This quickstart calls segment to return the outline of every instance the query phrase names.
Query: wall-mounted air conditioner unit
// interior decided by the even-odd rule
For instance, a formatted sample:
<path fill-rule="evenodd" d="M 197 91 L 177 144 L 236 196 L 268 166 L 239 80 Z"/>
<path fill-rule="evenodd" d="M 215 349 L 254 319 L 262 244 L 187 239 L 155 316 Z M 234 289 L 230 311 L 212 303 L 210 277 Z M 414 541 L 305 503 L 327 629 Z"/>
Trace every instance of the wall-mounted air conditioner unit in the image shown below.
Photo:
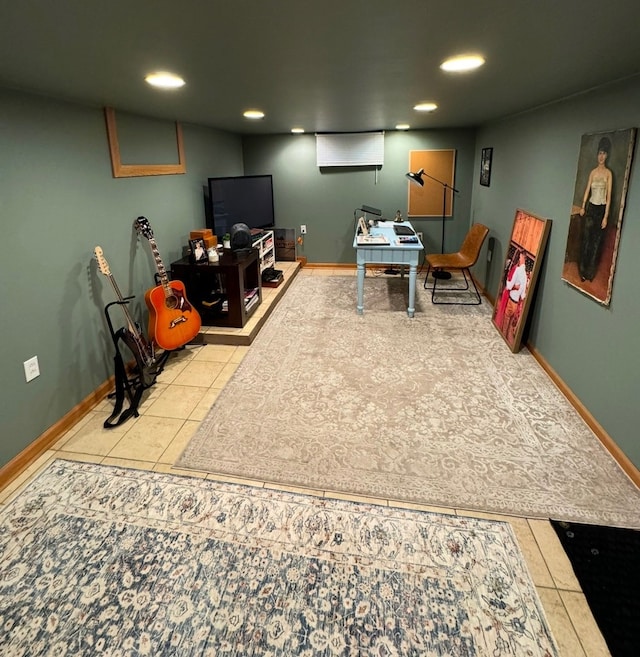
<path fill-rule="evenodd" d="M 384 164 L 384 132 L 371 132 L 367 133 L 346 133 L 316 134 L 317 162 L 317 167 L 378 166 Z"/>

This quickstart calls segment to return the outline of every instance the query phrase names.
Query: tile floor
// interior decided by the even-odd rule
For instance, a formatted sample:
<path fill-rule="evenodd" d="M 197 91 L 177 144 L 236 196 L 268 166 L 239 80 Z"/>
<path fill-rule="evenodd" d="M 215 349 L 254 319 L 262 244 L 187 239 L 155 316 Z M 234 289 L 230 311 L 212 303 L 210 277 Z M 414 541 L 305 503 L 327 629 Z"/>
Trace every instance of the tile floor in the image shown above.
<path fill-rule="evenodd" d="M 208 478 L 258 486 L 277 487 L 268 483 L 173 469 L 173 464 L 250 347 L 218 344 L 206 344 L 201 346 L 190 346 L 172 356 L 154 386 L 146 391 L 139 409 L 141 416 L 129 420 L 119 427 L 105 431 L 102 425 L 112 406 L 112 402 L 106 399 L 80 421 L 16 479 L 0 492 L 0 509 L 39 471 L 55 458 L 71 459 Z M 569 563 L 551 525 L 545 520 L 491 515 L 450 508 L 435 508 L 382 499 L 374 500 L 367 498 L 367 502 L 509 521 L 516 535 L 544 608 L 562 657 L 603 657 L 611 655 L 597 627 Z M 324 268 L 304 268 L 296 275 L 355 275 L 355 270 Z M 321 496 L 359 501 L 364 498 L 327 491 L 298 489 L 282 486 L 286 490 Z M 262 305 L 275 303 L 280 296 L 274 292 L 266 295 Z"/>

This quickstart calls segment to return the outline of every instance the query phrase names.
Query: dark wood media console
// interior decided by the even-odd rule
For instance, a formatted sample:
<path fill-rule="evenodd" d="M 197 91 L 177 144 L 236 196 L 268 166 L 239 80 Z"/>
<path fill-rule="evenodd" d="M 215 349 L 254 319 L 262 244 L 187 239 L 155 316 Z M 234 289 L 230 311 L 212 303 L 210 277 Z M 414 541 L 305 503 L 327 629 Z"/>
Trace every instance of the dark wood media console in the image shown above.
<path fill-rule="evenodd" d="M 237 251 L 225 250 L 220 256 L 219 262 L 195 264 L 191 263 L 188 258 L 183 258 L 171 264 L 172 277 L 184 283 L 189 301 L 194 304 L 201 316 L 203 325 L 216 326 L 243 327 L 262 301 L 261 281 L 258 249 L 252 249 Z"/>

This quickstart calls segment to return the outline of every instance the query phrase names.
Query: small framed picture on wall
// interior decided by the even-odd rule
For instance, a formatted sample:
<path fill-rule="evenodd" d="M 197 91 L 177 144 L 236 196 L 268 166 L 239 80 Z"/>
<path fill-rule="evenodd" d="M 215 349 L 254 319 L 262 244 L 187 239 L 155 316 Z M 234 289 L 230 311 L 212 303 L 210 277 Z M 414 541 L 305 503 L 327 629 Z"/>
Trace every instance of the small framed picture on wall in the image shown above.
<path fill-rule="evenodd" d="M 483 148 L 481 154 L 480 185 L 486 186 L 490 186 L 491 171 L 492 163 L 492 158 L 493 148 L 489 147 L 487 148 Z"/>

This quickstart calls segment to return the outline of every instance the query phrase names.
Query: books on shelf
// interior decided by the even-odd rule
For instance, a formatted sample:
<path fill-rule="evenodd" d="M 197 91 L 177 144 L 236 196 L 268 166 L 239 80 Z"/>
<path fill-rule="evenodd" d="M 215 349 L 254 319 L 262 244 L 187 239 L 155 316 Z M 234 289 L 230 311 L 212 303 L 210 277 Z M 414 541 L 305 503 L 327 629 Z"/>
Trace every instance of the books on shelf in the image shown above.
<path fill-rule="evenodd" d="M 259 292 L 259 288 L 253 288 L 245 290 L 244 298 L 245 310 L 247 311 L 259 302 L 260 298 Z"/>
<path fill-rule="evenodd" d="M 259 302 L 259 298 L 260 297 L 256 296 L 248 300 L 245 300 L 245 308 L 247 312 L 255 305 Z"/>
<path fill-rule="evenodd" d="M 245 291 L 244 299 L 245 309 L 247 312 L 254 306 L 259 303 L 260 297 L 259 292 L 259 288 L 252 288 Z"/>
<path fill-rule="evenodd" d="M 252 288 L 245 290 L 244 299 L 245 310 L 247 311 L 255 305 L 259 303 L 260 299 L 259 288 Z M 220 311 L 226 314 L 229 310 L 229 303 L 227 298 L 222 299 L 218 299 L 217 302 L 219 304 L 221 300 Z"/>

